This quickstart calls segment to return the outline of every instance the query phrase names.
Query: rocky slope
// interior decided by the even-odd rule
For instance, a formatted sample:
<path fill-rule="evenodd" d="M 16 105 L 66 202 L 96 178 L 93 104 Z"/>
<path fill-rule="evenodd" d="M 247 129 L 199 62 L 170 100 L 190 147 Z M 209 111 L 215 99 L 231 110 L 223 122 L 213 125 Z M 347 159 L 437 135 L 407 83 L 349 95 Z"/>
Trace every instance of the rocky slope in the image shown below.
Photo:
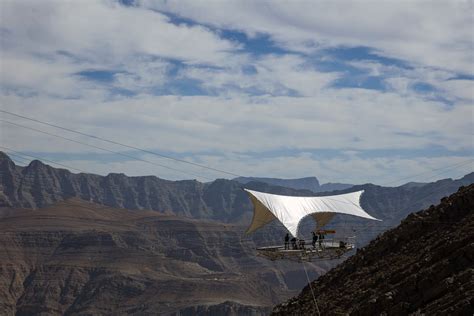
<path fill-rule="evenodd" d="M 442 200 L 440 204 L 410 215 L 397 227 L 383 234 L 352 257 L 311 284 L 320 314 L 329 315 L 472 315 L 474 311 L 474 185 L 460 188 L 458 192 Z M 318 314 L 310 288 L 306 286 L 299 296 L 275 307 L 272 315 L 303 315 Z"/>
<path fill-rule="evenodd" d="M 46 208 L 36 210 L 5 208 L 0 210 L 0 309 L 2 315 L 110 315 L 133 314 L 148 315 L 180 313 L 184 315 L 261 315 L 269 313 L 271 306 L 295 294 L 302 287 L 305 277 L 298 264 L 283 262 L 274 263 L 255 256 L 253 241 L 242 238 L 242 227 L 234 225 L 180 218 L 151 211 L 131 211 L 123 209 L 115 209 L 76 199 L 71 199 Z M 312 266 L 312 274 L 325 272 L 323 268 Z"/>

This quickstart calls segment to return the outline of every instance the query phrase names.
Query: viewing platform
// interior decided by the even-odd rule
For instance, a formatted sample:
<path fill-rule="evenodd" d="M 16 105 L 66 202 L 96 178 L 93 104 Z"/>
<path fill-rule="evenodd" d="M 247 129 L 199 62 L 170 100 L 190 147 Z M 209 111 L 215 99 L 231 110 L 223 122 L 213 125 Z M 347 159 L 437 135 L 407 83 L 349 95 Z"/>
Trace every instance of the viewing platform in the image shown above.
<path fill-rule="evenodd" d="M 287 250 L 284 245 L 270 246 L 260 247 L 256 249 L 259 256 L 265 257 L 273 261 L 283 259 L 301 262 L 304 261 L 309 261 L 328 260 L 340 258 L 344 254 L 355 248 L 355 237 L 345 237 L 347 238 L 335 239 L 328 238 L 320 242 L 316 242 L 315 247 L 312 246 L 312 240 L 305 240 L 305 247 L 298 246 L 295 249 L 290 242 Z"/>

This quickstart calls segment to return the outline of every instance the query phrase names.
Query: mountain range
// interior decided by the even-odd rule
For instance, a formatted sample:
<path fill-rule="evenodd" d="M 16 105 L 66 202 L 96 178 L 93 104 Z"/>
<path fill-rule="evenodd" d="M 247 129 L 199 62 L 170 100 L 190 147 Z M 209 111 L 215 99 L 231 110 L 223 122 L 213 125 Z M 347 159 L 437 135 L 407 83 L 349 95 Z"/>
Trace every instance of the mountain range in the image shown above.
<path fill-rule="evenodd" d="M 296 294 L 307 282 L 300 263 L 284 262 L 272 262 L 256 257 L 255 247 L 279 243 L 286 231 L 275 221 L 250 236 L 244 233 L 252 218 L 252 205 L 243 187 L 269 193 L 300 196 L 328 195 L 363 190 L 361 205 L 372 215 L 384 221 L 376 222 L 339 217 L 333 221 L 332 227 L 343 233 L 357 236 L 357 246 L 362 247 L 381 233 L 399 224 L 402 219 L 410 213 L 438 203 L 441 198 L 454 192 L 461 186 L 474 183 L 474 172 L 456 180 L 446 179 L 430 183 L 410 183 L 397 187 L 383 187 L 371 184 L 358 185 L 332 192 L 316 192 L 280 186 L 254 179 L 244 185 L 238 181 L 221 179 L 208 183 L 202 183 L 194 180 L 170 181 L 153 176 L 129 177 L 123 174 L 111 174 L 104 176 L 82 173 L 76 174 L 64 169 L 54 168 L 37 160 L 24 167 L 18 166 L 5 154 L 0 152 L 0 223 L 1 229 L 0 268 L 2 272 L 0 282 L 0 307 L 12 314 L 22 315 L 43 308 L 45 314 L 146 313 L 161 311 L 191 315 L 206 315 L 212 312 L 240 315 L 267 315 L 271 306 Z M 307 264 L 309 278 L 318 277 L 348 257 L 339 260 Z M 302 232 L 308 234 L 315 224 L 308 219 L 302 223 Z M 176 296 L 178 284 L 183 290 L 182 296 Z"/>
<path fill-rule="evenodd" d="M 333 222 L 333 226 L 350 226 L 358 236 L 359 244 L 364 245 L 382 231 L 399 224 L 400 220 L 410 213 L 436 203 L 443 197 L 455 192 L 460 186 L 474 183 L 474 173 L 469 174 L 458 180 L 446 179 L 430 183 L 410 183 L 396 187 L 386 187 L 370 184 L 358 185 L 338 191 L 314 193 L 308 190 L 299 190 L 256 181 L 248 182 L 244 185 L 237 181 L 221 179 L 208 183 L 202 183 L 195 180 L 171 181 L 152 176 L 129 177 L 123 174 L 114 173 L 104 176 L 83 173 L 75 174 L 67 170 L 54 168 L 35 159 L 26 167 L 17 166 L 5 153 L 0 152 L 0 207 L 40 208 L 73 197 L 116 208 L 124 208 L 134 210 L 152 210 L 167 214 L 192 218 L 248 225 L 253 215 L 253 207 L 243 187 L 259 191 L 277 194 L 300 196 L 307 196 L 336 194 L 362 190 L 366 191 L 361 198 L 361 205 L 372 215 L 383 222 L 369 222 L 351 218 L 336 218 Z M 283 236 L 284 230 L 275 222 L 260 234 L 256 234 L 256 238 L 263 238 L 271 231 Z M 302 223 L 303 232 L 311 230 L 311 220 Z M 310 182 L 319 183 L 315 177 Z"/>

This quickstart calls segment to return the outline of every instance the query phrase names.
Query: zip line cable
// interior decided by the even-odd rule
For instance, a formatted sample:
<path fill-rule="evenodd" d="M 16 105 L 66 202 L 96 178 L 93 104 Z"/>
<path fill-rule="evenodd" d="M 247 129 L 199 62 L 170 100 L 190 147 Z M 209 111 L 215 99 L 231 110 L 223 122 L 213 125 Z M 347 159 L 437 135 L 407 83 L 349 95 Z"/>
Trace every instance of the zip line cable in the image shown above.
<path fill-rule="evenodd" d="M 308 275 L 304 261 L 302 261 L 303 266 L 306 277 L 310 288 L 314 304 L 316 308 L 317 313 L 319 316 L 321 315 L 319 309 L 317 302 L 312 286 L 311 282 Z"/>
<path fill-rule="evenodd" d="M 200 164 L 169 156 L 152 151 L 141 148 L 135 146 L 122 143 L 116 141 L 93 135 L 61 126 L 43 121 L 14 113 L 4 110 L 0 109 L 0 112 L 21 118 L 52 127 L 74 133 L 91 138 L 103 141 L 112 144 L 121 146 L 157 156 L 163 158 L 173 160 L 179 162 L 188 164 L 210 170 L 218 172 L 236 177 L 241 177 L 241 175 L 223 170 Z"/>
<path fill-rule="evenodd" d="M 29 159 L 13 153 L 9 153 L 10 158 L 15 162 L 18 163 L 27 165 L 31 160 Z"/>
<path fill-rule="evenodd" d="M 14 150 L 4 146 L 0 146 L 0 148 L 10 151 L 9 155 L 21 156 L 19 155 L 23 156 L 22 160 L 23 159 L 28 161 L 29 159 L 23 157 L 29 157 L 48 162 L 61 166 L 66 168 L 75 170 L 80 172 L 87 173 L 87 172 L 80 169 L 63 164 L 55 161 L 40 157 L 27 154 L 20 152 Z"/>
<path fill-rule="evenodd" d="M 436 171 L 448 168 L 446 167 L 442 167 L 438 168 L 421 173 L 410 176 L 405 177 L 395 180 L 388 182 L 382 183 L 381 185 L 385 186 L 393 183 L 400 182 L 398 181 L 409 179 L 420 176 L 420 175 L 429 174 L 435 171 Z M 454 166 L 459 164 L 463 164 L 465 162 L 474 162 L 474 159 L 467 159 L 469 160 L 465 160 L 450 166 L 448 167 Z"/>
<path fill-rule="evenodd" d="M 113 144 L 140 151 L 157 156 L 163 158 L 200 167 L 206 169 L 230 175 L 237 177 L 241 177 L 241 175 L 223 170 L 200 164 L 195 163 L 165 155 L 155 152 L 134 146 L 122 143 L 112 140 L 78 131 L 55 124 L 50 123 L 40 120 L 15 113 L 8 111 L 0 109 L 0 112 L 20 118 L 38 123 L 59 129 L 78 134 L 84 136 Z M 384 186 L 404 180 L 413 178 L 439 170 L 446 169 L 446 167 L 439 168 L 428 171 L 410 176 L 401 178 L 387 182 L 383 183 Z M 206 179 L 211 180 L 210 178 L 199 176 Z M 469 159 L 468 162 L 474 161 L 474 159 Z M 467 161 L 463 161 L 457 164 L 462 164 Z M 171 169 L 171 170 L 179 171 L 175 169 Z M 196 173 L 192 175 L 197 176 Z"/>
<path fill-rule="evenodd" d="M 143 159 L 126 154 L 109 150 L 101 147 L 85 143 L 47 132 L 8 121 L 4 120 L 0 120 L 1 121 L 15 126 L 20 127 L 63 139 L 83 145 L 98 149 L 123 156 L 129 158 L 161 167 L 182 173 L 207 179 L 212 181 L 213 179 L 193 173 L 187 172 L 156 163 Z M 127 145 L 105 139 L 59 126 L 38 120 L 6 111 L 0 109 L 0 112 L 6 113 L 12 115 L 46 125 L 72 132 L 89 137 L 105 141 L 110 143 L 124 146 L 130 148 L 153 154 L 161 155 L 159 154 L 141 149 L 137 147 Z M 435 169 L 431 171 L 418 174 L 410 177 L 406 177 L 390 182 L 384 184 L 384 185 L 406 179 L 415 177 L 424 174 L 439 170 L 449 169 L 455 169 L 473 162 L 474 158 L 469 160 L 460 162 L 449 166 Z M 197 164 L 195 165 L 216 171 L 223 172 L 237 176 L 240 175 L 226 172 L 225 171 Z M 194 164 L 186 161 L 181 160 L 166 156 L 165 158 L 187 163 Z M 51 162 L 72 169 L 79 170 L 79 169 L 71 167 L 49 160 Z M 436 174 L 441 174 L 447 171 L 443 171 Z M 39 159 L 43 158 L 35 157 L 30 155 L 30 156 Z M 42 160 L 48 161 L 46 158 Z M 419 201 L 415 201 L 413 204 Z"/>
<path fill-rule="evenodd" d="M 47 135 L 63 139 L 72 142 L 79 144 L 97 149 L 132 159 L 150 164 L 156 166 L 168 169 L 174 171 L 189 175 L 191 175 L 208 180 L 212 181 L 213 179 L 197 174 L 181 170 L 160 164 L 147 160 L 130 155 L 123 153 L 110 150 L 105 148 L 90 144 L 82 142 L 72 139 L 51 133 L 26 126 L 8 121 L 6 120 L 0 119 L 0 122 L 2 122 L 37 132 Z"/>
<path fill-rule="evenodd" d="M 441 169 L 448 169 L 446 170 L 441 172 L 435 173 L 430 177 L 426 178 L 426 180 L 430 180 L 439 175 L 445 173 L 450 170 L 452 169 L 456 169 L 461 166 L 469 164 L 474 163 L 474 159 L 470 159 L 472 160 L 465 161 L 465 163 L 461 163 L 443 168 Z M 455 167 L 456 166 L 458 167 Z"/>

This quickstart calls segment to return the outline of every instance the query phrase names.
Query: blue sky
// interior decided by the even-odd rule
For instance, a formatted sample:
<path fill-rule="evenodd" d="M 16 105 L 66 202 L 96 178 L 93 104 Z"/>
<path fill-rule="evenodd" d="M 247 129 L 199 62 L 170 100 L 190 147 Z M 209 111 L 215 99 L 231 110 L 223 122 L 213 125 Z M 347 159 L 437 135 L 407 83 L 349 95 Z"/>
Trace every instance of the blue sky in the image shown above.
<path fill-rule="evenodd" d="M 323 182 L 382 183 L 427 171 L 427 177 L 413 181 L 428 180 L 430 170 L 456 165 L 461 167 L 446 171 L 445 176 L 458 177 L 472 170 L 472 164 L 462 164 L 473 157 L 473 22 L 471 1 L 425 3 L 324 2 L 242 1 L 203 2 L 187 1 L 117 1 L 107 0 L 83 4 L 49 1 L 39 4 L 33 1 L 5 2 L 1 4 L 2 59 L 0 90 L 3 109 L 179 158 L 244 175 L 293 178 L 315 175 Z M 70 166 L 97 173 L 122 172 L 132 175 L 152 174 L 169 179 L 182 179 L 183 175 L 136 161 L 2 123 L 2 144 L 8 148 L 55 160 Z M 201 175 L 203 179 L 229 176 L 173 162 L 70 134 L 65 136 Z M 5 115 L 3 119 L 63 135 L 61 131 Z"/>

